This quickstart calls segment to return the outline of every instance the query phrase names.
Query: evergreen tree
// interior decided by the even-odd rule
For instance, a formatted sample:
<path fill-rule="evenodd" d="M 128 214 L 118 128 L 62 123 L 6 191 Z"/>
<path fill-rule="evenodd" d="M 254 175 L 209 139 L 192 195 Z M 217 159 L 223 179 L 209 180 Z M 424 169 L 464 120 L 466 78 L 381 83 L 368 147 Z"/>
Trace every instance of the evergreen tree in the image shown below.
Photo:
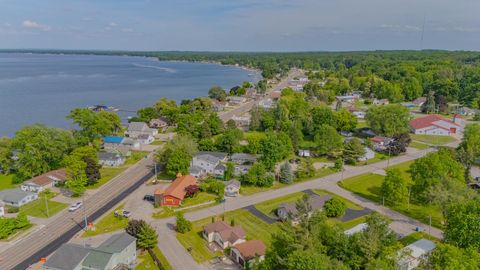
<path fill-rule="evenodd" d="M 425 113 L 429 114 L 437 112 L 436 111 L 436 106 L 434 92 L 432 91 L 431 90 L 428 94 L 426 101 L 422 106 L 421 109 L 422 112 Z"/>
<path fill-rule="evenodd" d="M 145 224 L 145 225 L 141 227 L 139 232 L 137 235 L 137 246 L 143 249 L 149 249 L 153 248 L 157 246 L 158 238 L 157 234 L 154 228 L 147 224 Z"/>
<path fill-rule="evenodd" d="M 280 174 L 280 181 L 281 183 L 290 184 L 294 181 L 294 175 L 292 169 L 292 168 L 289 162 L 285 162 L 281 167 Z"/>

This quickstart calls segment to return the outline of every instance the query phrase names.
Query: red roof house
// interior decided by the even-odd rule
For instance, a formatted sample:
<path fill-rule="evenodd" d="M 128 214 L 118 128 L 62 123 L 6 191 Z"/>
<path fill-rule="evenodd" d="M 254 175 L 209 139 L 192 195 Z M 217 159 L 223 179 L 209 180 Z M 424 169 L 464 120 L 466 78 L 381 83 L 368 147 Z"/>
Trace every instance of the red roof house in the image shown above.
<path fill-rule="evenodd" d="M 184 198 L 185 198 L 186 192 L 185 188 L 191 185 L 197 185 L 197 181 L 194 176 L 188 175 L 183 176 L 179 175 L 162 194 L 161 190 L 155 191 L 155 201 L 160 201 L 160 205 L 165 206 L 179 206 Z"/>
<path fill-rule="evenodd" d="M 51 188 L 60 183 L 65 181 L 67 174 L 65 169 L 58 169 L 34 177 L 31 179 L 25 182 L 21 185 L 21 189 L 25 191 L 35 192 L 37 193 L 42 191 L 48 188 Z"/>
<path fill-rule="evenodd" d="M 255 263 L 255 259 L 258 258 L 258 261 L 263 261 L 266 251 L 266 246 L 262 241 L 258 240 L 250 240 L 236 245 L 231 248 L 231 255 L 234 260 L 246 269 L 248 264 L 251 267 Z"/>
<path fill-rule="evenodd" d="M 459 131 L 462 130 L 462 126 L 456 123 L 457 122 L 456 118 L 457 116 L 454 117 L 454 121 L 449 120 L 438 115 L 429 115 L 422 117 L 414 119 L 410 123 L 411 130 L 414 134 L 433 135 L 448 135 L 455 134 Z"/>

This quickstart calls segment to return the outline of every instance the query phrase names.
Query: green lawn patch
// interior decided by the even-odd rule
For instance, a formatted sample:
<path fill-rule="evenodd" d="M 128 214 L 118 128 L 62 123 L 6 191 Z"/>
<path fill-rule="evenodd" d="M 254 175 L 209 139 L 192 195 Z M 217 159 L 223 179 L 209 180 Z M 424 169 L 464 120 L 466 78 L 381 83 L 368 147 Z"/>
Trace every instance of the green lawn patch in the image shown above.
<path fill-rule="evenodd" d="M 411 234 L 407 236 L 406 236 L 399 240 L 404 246 L 406 246 L 415 242 L 423 238 L 430 240 L 437 243 L 438 243 L 442 242 L 438 239 L 428 235 L 427 233 L 421 232 L 415 232 Z"/>
<path fill-rule="evenodd" d="M 381 186 L 383 182 L 384 176 L 370 173 L 368 173 L 347 179 L 339 183 L 340 186 L 358 195 L 375 202 L 381 204 L 383 200 L 381 193 Z M 440 210 L 435 206 L 423 205 L 412 201 L 409 209 L 407 203 L 399 204 L 395 206 L 390 206 L 390 208 L 427 224 L 429 223 L 429 216 L 432 215 L 432 225 L 439 228 L 443 228 L 441 223 L 442 219 Z M 410 178 L 408 171 L 409 166 L 413 161 L 392 166 L 389 168 L 399 168 L 403 176 Z"/>
<path fill-rule="evenodd" d="M 426 144 L 415 141 L 412 141 L 409 146 L 410 147 L 415 148 L 420 150 L 424 150 L 429 148 L 430 146 Z"/>
<path fill-rule="evenodd" d="M 163 141 L 157 140 L 153 142 L 152 141 L 151 145 L 162 145 L 165 143 Z"/>
<path fill-rule="evenodd" d="M 193 197 L 189 198 L 185 198 L 182 202 L 182 204 L 180 208 L 192 206 L 208 202 L 215 201 L 217 197 L 216 195 L 205 192 L 200 192 Z"/>
<path fill-rule="evenodd" d="M 374 158 L 370 159 L 371 160 L 361 161 L 356 163 L 355 166 L 362 166 L 375 163 L 386 160 L 389 158 L 387 154 L 376 152 Z"/>
<path fill-rule="evenodd" d="M 8 189 L 13 188 L 14 188 L 18 185 L 15 184 L 12 184 L 12 180 L 14 175 L 12 174 L 4 175 L 6 174 L 0 174 L 0 190 Z"/>
<path fill-rule="evenodd" d="M 19 212 L 25 214 L 29 216 L 41 218 L 47 218 L 52 216 L 64 209 L 69 205 L 63 203 L 52 201 L 50 199 L 57 195 L 53 193 L 44 194 L 40 193 L 38 199 L 21 207 L 20 208 Z M 48 216 L 47 213 L 47 204 L 48 206 Z"/>
<path fill-rule="evenodd" d="M 181 207 L 176 207 L 166 206 L 160 207 L 160 210 L 152 214 L 152 217 L 156 219 L 161 219 L 173 216 L 180 212 L 184 214 L 192 211 L 196 211 L 204 208 L 213 206 L 219 204 L 216 200 L 217 196 L 209 193 L 203 192 L 199 192 L 195 197 L 191 198 L 186 198 L 183 202 Z M 179 211 L 173 211 L 176 209 L 193 206 L 208 202 L 212 202 L 210 201 L 215 201 L 212 203 L 196 207 L 194 207 Z"/>
<path fill-rule="evenodd" d="M 449 143 L 455 141 L 455 139 L 453 137 L 449 136 L 431 135 L 427 135 L 411 134 L 411 139 L 415 141 L 419 141 L 424 143 L 436 145 L 441 145 Z"/>
<path fill-rule="evenodd" d="M 316 189 L 312 191 L 321 196 L 330 195 L 342 201 L 346 204 L 346 207 L 355 210 L 362 210 L 363 208 L 363 207 L 352 202 L 342 197 L 324 190 Z"/>
<path fill-rule="evenodd" d="M 139 260 L 141 260 L 141 264 L 140 262 L 135 268 L 135 270 L 156 270 L 159 268 L 155 265 L 154 261 L 150 255 L 148 251 L 143 251 L 138 257 Z M 173 270 L 173 269 L 166 258 L 163 254 L 158 248 L 159 247 L 156 247 L 152 250 L 160 261 L 163 267 L 167 270 Z"/>
<path fill-rule="evenodd" d="M 89 237 L 102 234 L 116 231 L 122 229 L 126 228 L 128 224 L 128 218 L 114 216 L 114 211 L 117 210 L 121 211 L 125 205 L 121 205 L 114 210 L 108 213 L 104 216 L 98 221 L 94 223 L 95 230 L 90 230 L 83 233 L 81 237 Z"/>
<path fill-rule="evenodd" d="M 357 124 L 356 128 L 360 129 L 361 128 L 368 127 L 368 126 L 367 122 L 363 120 L 359 120 L 357 123 Z"/>
<path fill-rule="evenodd" d="M 274 224 L 270 225 L 256 217 L 246 210 L 242 209 L 241 209 L 225 213 L 225 222 L 230 223 L 233 218 L 235 221 L 235 225 L 242 226 L 247 235 L 247 239 L 258 239 L 263 241 L 268 248 L 271 242 L 271 234 L 278 230 L 278 225 Z M 202 235 L 203 227 L 211 222 L 212 218 L 207 218 L 198 221 L 192 222 L 192 231 L 184 234 L 177 233 L 177 238 L 182 245 L 187 249 L 191 248 L 191 255 L 197 262 L 202 263 L 221 255 L 221 252 L 213 253 L 207 248 L 207 242 Z"/>
<path fill-rule="evenodd" d="M 89 186 L 87 186 L 87 189 L 96 189 L 100 187 L 109 181 L 123 172 L 132 165 L 136 163 L 148 155 L 148 152 L 132 151 L 131 156 L 127 158 L 127 159 L 124 165 L 117 167 L 102 167 L 100 170 L 101 173 L 101 177 L 97 183 L 93 185 Z"/>
<path fill-rule="evenodd" d="M 302 198 L 302 197 L 306 194 L 302 192 L 298 192 L 296 193 L 291 194 L 281 197 L 277 198 L 257 204 L 255 206 L 258 210 L 264 213 L 264 214 L 272 216 L 280 204 L 285 203 L 294 203 Z"/>

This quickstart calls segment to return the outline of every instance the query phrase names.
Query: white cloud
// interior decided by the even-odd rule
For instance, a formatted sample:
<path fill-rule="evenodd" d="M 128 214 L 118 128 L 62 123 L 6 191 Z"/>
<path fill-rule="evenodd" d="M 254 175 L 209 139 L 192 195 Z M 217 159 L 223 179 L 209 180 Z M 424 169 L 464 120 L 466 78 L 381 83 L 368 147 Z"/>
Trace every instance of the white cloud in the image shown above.
<path fill-rule="evenodd" d="M 118 24 L 114 22 L 110 22 L 109 25 L 111 27 L 116 27 Z"/>
<path fill-rule="evenodd" d="M 25 20 L 22 24 L 24 28 L 36 29 L 44 31 L 50 31 L 51 29 L 51 27 L 47 25 L 41 24 L 34 21 L 29 20 Z"/>

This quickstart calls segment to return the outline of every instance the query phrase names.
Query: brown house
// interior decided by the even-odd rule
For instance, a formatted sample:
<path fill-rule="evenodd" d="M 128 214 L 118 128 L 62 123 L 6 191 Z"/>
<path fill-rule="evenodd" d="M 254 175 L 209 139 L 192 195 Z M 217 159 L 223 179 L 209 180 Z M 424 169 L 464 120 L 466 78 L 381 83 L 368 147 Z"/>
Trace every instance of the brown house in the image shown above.
<path fill-rule="evenodd" d="M 155 195 L 155 202 L 159 203 L 162 206 L 179 206 L 185 197 L 186 193 L 186 187 L 193 185 L 197 185 L 197 181 L 195 177 L 190 175 L 184 175 L 186 176 L 179 175 L 170 185 L 164 192 L 160 189 L 155 190 L 154 197 Z"/>
<path fill-rule="evenodd" d="M 266 251 L 266 246 L 262 241 L 258 240 L 250 240 L 236 245 L 231 248 L 231 255 L 235 262 L 236 262 L 245 268 L 247 268 L 247 264 L 250 268 L 258 259 L 259 262 L 264 260 L 264 258 Z"/>

